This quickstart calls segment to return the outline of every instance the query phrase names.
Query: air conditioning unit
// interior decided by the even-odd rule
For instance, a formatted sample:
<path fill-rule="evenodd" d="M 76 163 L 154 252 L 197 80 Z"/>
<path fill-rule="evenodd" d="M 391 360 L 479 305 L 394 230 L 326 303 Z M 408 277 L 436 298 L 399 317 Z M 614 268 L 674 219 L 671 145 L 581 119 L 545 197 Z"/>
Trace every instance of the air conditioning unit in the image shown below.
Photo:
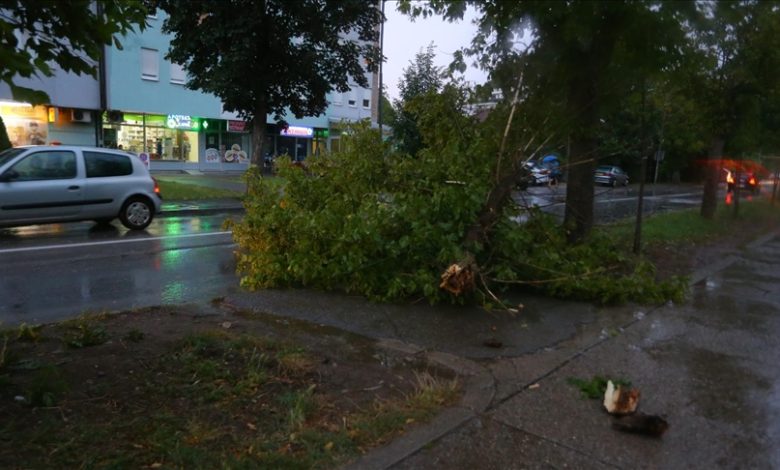
<path fill-rule="evenodd" d="M 82 110 L 74 109 L 71 115 L 71 121 L 74 122 L 87 123 L 92 122 L 92 115 L 90 111 L 86 111 Z"/>
<path fill-rule="evenodd" d="M 123 122 L 124 118 L 123 113 L 120 111 L 113 110 L 107 112 L 108 121 L 114 123 L 119 123 Z"/>

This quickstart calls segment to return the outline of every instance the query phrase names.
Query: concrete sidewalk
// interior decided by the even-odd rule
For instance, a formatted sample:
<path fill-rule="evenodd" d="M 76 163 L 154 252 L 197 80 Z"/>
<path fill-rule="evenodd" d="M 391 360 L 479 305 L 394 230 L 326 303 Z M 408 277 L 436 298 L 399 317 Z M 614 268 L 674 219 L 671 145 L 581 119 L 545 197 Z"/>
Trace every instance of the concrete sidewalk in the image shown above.
<path fill-rule="evenodd" d="M 298 318 L 375 338 L 385 347 L 456 369 L 463 377 L 465 396 L 460 405 L 444 412 L 431 423 L 414 430 L 353 463 L 351 468 L 443 469 L 572 467 L 579 468 L 779 468 L 780 460 L 780 368 L 776 367 L 780 352 L 780 237 L 773 235 L 698 274 L 689 303 L 654 307 L 597 308 L 587 304 L 523 296 L 524 309 L 516 317 L 474 309 L 375 304 L 356 297 L 295 290 L 232 294 L 225 299 L 226 305 L 287 317 Z M 570 377 L 588 380 L 597 375 L 630 380 L 641 391 L 640 412 L 664 415 L 671 427 L 661 439 L 622 433 L 611 428 L 613 418 L 603 411 L 600 400 L 583 399 L 579 390 L 569 383 Z"/>

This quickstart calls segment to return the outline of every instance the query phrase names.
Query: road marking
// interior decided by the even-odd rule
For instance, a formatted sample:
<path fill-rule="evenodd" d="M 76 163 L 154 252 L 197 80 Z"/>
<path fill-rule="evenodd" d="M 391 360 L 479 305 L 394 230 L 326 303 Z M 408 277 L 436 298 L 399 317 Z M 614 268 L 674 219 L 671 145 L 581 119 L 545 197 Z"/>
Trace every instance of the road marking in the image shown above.
<path fill-rule="evenodd" d="M 133 239 L 112 240 L 91 242 L 51 245 L 5 249 L 0 249 L 0 254 L 17 253 L 44 250 L 52 250 L 70 248 L 90 247 L 95 246 L 144 242 L 162 240 L 180 239 L 201 237 L 218 236 L 232 234 L 232 231 L 222 231 L 220 232 L 214 232 L 195 234 L 191 234 L 168 236 L 148 237 Z"/>

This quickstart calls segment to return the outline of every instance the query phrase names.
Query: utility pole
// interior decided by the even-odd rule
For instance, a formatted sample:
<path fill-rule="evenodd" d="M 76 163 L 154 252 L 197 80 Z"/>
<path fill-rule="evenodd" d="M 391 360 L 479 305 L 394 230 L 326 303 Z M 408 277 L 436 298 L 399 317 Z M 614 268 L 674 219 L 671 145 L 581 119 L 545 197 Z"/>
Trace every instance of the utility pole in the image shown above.
<path fill-rule="evenodd" d="M 642 100 L 640 120 L 641 134 L 640 156 L 641 160 L 640 178 L 640 182 L 637 206 L 637 210 L 633 248 L 633 253 L 637 255 L 641 252 L 641 235 L 643 211 L 643 204 L 644 188 L 647 170 L 647 152 L 648 150 L 645 125 L 646 82 L 643 77 L 642 84 Z"/>
<path fill-rule="evenodd" d="M 379 78 L 379 91 L 378 98 L 379 96 L 377 119 L 378 117 L 378 124 L 381 143 L 383 140 L 383 114 L 382 110 L 383 106 L 383 64 L 384 60 L 383 51 L 384 25 L 386 19 L 385 16 L 385 0 L 380 0 L 381 6 L 382 22 L 380 26 L 380 49 Z"/>

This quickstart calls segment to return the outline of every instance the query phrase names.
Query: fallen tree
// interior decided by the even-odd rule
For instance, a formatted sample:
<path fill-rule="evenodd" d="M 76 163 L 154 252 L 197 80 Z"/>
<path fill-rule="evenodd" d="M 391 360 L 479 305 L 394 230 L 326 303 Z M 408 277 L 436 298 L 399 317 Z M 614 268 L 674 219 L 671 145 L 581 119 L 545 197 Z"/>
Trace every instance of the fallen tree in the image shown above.
<path fill-rule="evenodd" d="M 283 187 L 268 179 L 251 178 L 245 218 L 233 226 L 242 285 L 251 289 L 298 286 L 357 293 L 379 300 L 426 298 L 430 303 L 474 301 L 501 307 L 501 291 L 508 286 L 520 286 L 562 297 L 614 302 L 630 299 L 638 302 L 680 298 L 680 283 L 656 283 L 651 264 L 617 252 L 612 241 L 597 236 L 577 245 L 568 244 L 563 228 L 538 209 L 515 203 L 512 190 L 523 175 L 519 165 L 545 145 L 543 140 L 512 129 L 507 123 L 523 120 L 507 105 L 501 106 L 482 124 L 462 113 L 463 93 L 453 86 L 440 93 L 420 97 L 416 103 L 425 146 L 414 158 L 394 151 L 364 123 L 344 132 L 342 152 L 309 158 L 305 169 L 280 159 L 277 169 Z"/>

